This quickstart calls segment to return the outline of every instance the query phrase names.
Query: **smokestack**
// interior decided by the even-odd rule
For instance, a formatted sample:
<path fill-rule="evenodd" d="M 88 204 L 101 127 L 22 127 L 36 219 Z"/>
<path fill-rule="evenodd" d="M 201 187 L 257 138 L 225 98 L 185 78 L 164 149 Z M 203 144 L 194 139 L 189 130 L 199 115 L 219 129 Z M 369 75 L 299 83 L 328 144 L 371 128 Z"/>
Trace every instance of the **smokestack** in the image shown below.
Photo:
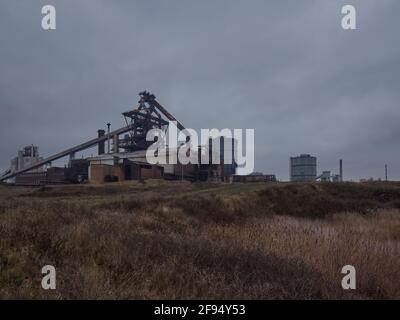
<path fill-rule="evenodd" d="M 107 123 L 107 153 L 110 154 L 110 128 L 111 124 L 109 123 Z"/>
<path fill-rule="evenodd" d="M 340 182 L 343 182 L 343 161 L 344 160 L 340 159 Z"/>
<path fill-rule="evenodd" d="M 104 141 L 102 141 L 98 143 L 98 154 L 100 155 L 104 154 L 105 150 L 105 145 Z M 103 137 L 105 134 L 105 130 L 100 129 L 99 131 L 98 129 L 98 137 Z"/>
<path fill-rule="evenodd" d="M 385 181 L 388 181 L 388 166 L 389 165 L 385 164 Z"/>

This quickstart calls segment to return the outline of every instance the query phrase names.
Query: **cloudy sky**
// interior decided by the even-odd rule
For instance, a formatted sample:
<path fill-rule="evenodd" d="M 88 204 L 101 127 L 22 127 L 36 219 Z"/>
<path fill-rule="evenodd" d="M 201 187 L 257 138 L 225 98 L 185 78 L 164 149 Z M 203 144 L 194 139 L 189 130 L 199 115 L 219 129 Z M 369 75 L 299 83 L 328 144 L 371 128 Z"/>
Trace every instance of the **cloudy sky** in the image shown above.
<path fill-rule="evenodd" d="M 45 0 L 0 0 L 0 132 L 1 136 L 0 171 L 5 170 L 18 149 L 30 144 L 38 144 L 42 156 L 47 156 L 94 137 L 97 130 L 110 121 L 114 129 L 123 125 L 121 113 L 137 106 L 138 92 L 148 90 L 155 94 L 160 102 L 188 128 L 254 128 L 256 139 L 256 170 L 275 174 L 285 181 L 289 175 L 289 157 L 303 152 L 318 156 L 318 171 L 327 170 L 338 172 L 338 160 L 343 157 L 345 178 L 357 180 L 363 177 L 384 177 L 384 163 L 389 163 L 389 178 L 400 180 L 400 40 L 400 1 L 396 0 L 201 0 L 144 0 L 140 1 L 124 0 Z M 341 26 L 341 7 L 346 4 L 354 4 L 357 10 L 357 31 L 344 31 Z M 41 7 L 47 4 L 53 4 L 57 11 L 57 30 L 44 32 L 41 27 Z"/>

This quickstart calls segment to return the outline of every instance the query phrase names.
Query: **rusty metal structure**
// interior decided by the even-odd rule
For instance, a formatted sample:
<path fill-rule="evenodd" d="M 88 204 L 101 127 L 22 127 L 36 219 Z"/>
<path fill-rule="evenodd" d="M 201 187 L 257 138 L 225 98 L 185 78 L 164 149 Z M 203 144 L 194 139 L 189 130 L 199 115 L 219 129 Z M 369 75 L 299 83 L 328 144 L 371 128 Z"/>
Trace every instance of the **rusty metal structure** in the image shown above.
<path fill-rule="evenodd" d="M 172 116 L 168 117 L 169 113 L 163 108 L 160 109 L 154 95 L 144 91 L 139 94 L 140 96 L 139 105 L 136 109 L 123 113 L 126 123 L 126 125 L 131 127 L 129 133 L 123 139 L 115 143 L 119 143 L 118 147 L 123 149 L 127 152 L 130 152 L 142 150 L 146 150 L 153 142 L 146 140 L 146 136 L 149 131 L 153 129 L 160 129 L 166 131 L 168 127 L 168 122 L 164 120 L 160 111 L 170 120 Z"/>
<path fill-rule="evenodd" d="M 160 129 L 166 131 L 169 124 L 167 120 L 175 122 L 179 130 L 183 130 L 186 128 L 156 100 L 156 96 L 146 91 L 139 92 L 140 100 L 138 101 L 139 105 L 136 109 L 123 113 L 127 127 L 128 126 L 132 128 L 126 136 L 122 139 L 114 142 L 116 145 L 118 142 L 118 148 L 123 148 L 126 152 L 130 152 L 142 150 L 145 150 L 154 142 L 146 141 L 146 136 L 149 131 L 153 129 Z"/>

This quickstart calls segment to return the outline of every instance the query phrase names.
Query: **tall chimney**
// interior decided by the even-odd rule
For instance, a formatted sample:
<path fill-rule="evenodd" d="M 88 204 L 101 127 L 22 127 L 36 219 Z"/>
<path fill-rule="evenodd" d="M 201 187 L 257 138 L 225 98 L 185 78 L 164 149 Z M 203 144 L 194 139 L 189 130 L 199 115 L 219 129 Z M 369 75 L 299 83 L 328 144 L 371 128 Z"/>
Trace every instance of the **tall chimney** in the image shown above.
<path fill-rule="evenodd" d="M 111 124 L 109 123 L 107 123 L 107 153 L 110 154 L 110 128 Z"/>
<path fill-rule="evenodd" d="M 104 140 L 98 143 L 98 154 L 101 155 L 105 153 L 105 144 Z M 103 137 L 105 134 L 105 130 L 100 129 L 99 131 L 98 129 L 98 137 Z"/>
<path fill-rule="evenodd" d="M 343 182 L 343 161 L 344 160 L 340 159 L 340 182 Z"/>
<path fill-rule="evenodd" d="M 389 165 L 385 164 L 385 181 L 388 181 L 388 166 Z"/>

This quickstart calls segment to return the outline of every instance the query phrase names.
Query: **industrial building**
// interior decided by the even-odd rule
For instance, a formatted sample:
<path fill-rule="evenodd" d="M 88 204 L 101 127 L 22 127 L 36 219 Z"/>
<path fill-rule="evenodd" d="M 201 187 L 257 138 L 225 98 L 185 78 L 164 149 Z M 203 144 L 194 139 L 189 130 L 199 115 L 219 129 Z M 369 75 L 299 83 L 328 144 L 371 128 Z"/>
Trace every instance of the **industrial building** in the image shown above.
<path fill-rule="evenodd" d="M 299 156 L 290 158 L 290 180 L 293 182 L 308 182 L 315 181 L 317 177 L 317 158 L 308 154 L 302 154 Z"/>
<path fill-rule="evenodd" d="M 321 175 L 317 176 L 316 179 L 317 181 L 326 182 L 343 182 L 343 159 L 339 160 L 339 174 L 331 174 L 331 171 L 323 171 Z"/>
<path fill-rule="evenodd" d="M 88 158 L 89 164 L 88 176 L 91 183 L 100 183 L 110 181 L 120 181 L 146 179 L 159 179 L 163 178 L 170 179 L 177 179 L 196 180 L 197 165 L 187 165 L 183 166 L 179 164 L 171 165 L 167 164 L 159 165 L 155 165 L 149 164 L 146 155 L 146 150 L 138 150 L 131 152 L 126 152 L 105 154 L 100 154 L 97 156 Z"/>
<path fill-rule="evenodd" d="M 339 160 L 339 174 L 332 174 L 331 171 L 323 170 L 321 175 L 317 175 L 317 158 L 308 154 L 302 154 L 299 156 L 290 158 L 290 181 L 295 182 L 311 182 L 315 181 L 326 182 L 343 182 L 343 160 Z"/>
<path fill-rule="evenodd" d="M 18 153 L 17 157 L 13 158 L 11 161 L 11 165 L 10 170 L 11 172 L 15 172 L 21 169 L 28 167 L 37 163 L 43 159 L 39 156 L 39 151 L 37 146 L 31 145 L 23 148 L 23 150 L 18 151 Z M 40 167 L 30 170 L 30 172 L 34 172 L 32 171 L 38 172 L 43 171 L 43 167 Z"/>
<path fill-rule="evenodd" d="M 83 182 L 88 180 L 88 170 L 89 164 L 86 159 L 75 159 L 70 161 L 68 167 L 58 168 L 60 167 L 49 167 L 45 170 L 40 171 L 26 172 L 18 175 L 12 178 L 12 183 L 16 185 L 23 186 L 36 186 L 50 184 L 57 184 L 76 183 Z"/>
<path fill-rule="evenodd" d="M 34 165 L 38 163 L 44 159 L 39 156 L 39 147 L 32 145 L 25 147 L 17 152 L 17 156 L 12 159 L 11 162 L 10 169 L 3 174 L 11 174 Z M 44 173 L 44 165 L 33 168 L 26 173 L 30 175 L 35 174 L 40 174 Z M 17 180 L 13 177 L 8 180 L 13 183 Z"/>
<path fill-rule="evenodd" d="M 150 129 L 160 129 L 164 131 L 168 129 L 169 121 L 173 121 L 179 130 L 184 131 L 185 127 L 162 106 L 158 103 L 154 95 L 144 91 L 139 94 L 140 98 L 138 107 L 122 114 L 126 122 L 126 126 L 113 131 L 110 130 L 111 125 L 107 123 L 107 131 L 102 129 L 97 131 L 97 137 L 44 159 L 38 156 L 38 147 L 25 147 L 21 157 L 20 153 L 12 162 L 11 169 L 0 176 L 0 181 L 7 181 L 22 185 L 35 185 L 53 183 L 62 183 L 81 182 L 87 180 L 92 183 L 98 183 L 129 180 L 154 178 L 195 180 L 208 181 L 230 181 L 236 170 L 236 166 L 232 160 L 225 161 L 225 151 L 232 152 L 232 159 L 234 159 L 235 144 L 234 140 L 221 137 L 219 142 L 220 150 L 213 150 L 215 139 L 210 139 L 208 145 L 199 147 L 197 157 L 200 157 L 201 152 L 208 152 L 219 157 L 219 164 L 213 164 L 211 155 L 208 163 L 182 165 L 178 164 L 171 164 L 151 165 L 146 158 L 146 151 L 153 142 L 145 140 Z M 98 155 L 83 159 L 75 160 L 75 153 L 98 146 Z M 46 172 L 43 167 L 50 166 L 53 161 L 69 156 L 68 168 L 48 168 Z M 169 155 L 177 150 L 167 148 L 165 152 Z"/>
<path fill-rule="evenodd" d="M 331 174 L 331 171 L 323 171 L 321 175 L 317 176 L 316 180 L 318 181 L 325 182 L 340 182 L 340 175 L 336 174 Z"/>
<path fill-rule="evenodd" d="M 255 174 L 246 175 L 242 176 L 238 175 L 233 175 L 233 182 L 249 183 L 254 182 L 276 182 L 277 180 L 275 175 L 273 174 L 253 173 Z"/>
<path fill-rule="evenodd" d="M 154 165 L 148 163 L 149 159 L 153 164 L 156 160 L 146 155 L 146 150 L 140 150 L 136 148 L 132 148 L 130 152 L 119 152 L 103 153 L 103 147 L 101 143 L 99 146 L 99 155 L 87 159 L 89 163 L 88 176 L 90 182 L 95 183 L 100 183 L 110 181 L 119 181 L 143 179 L 165 179 L 169 180 L 212 181 L 228 181 L 231 176 L 235 174 L 235 164 L 225 164 L 224 151 L 232 152 L 231 156 L 233 157 L 234 148 L 232 139 L 226 139 L 221 136 L 219 144 L 220 150 L 214 153 L 220 158 L 220 164 L 212 164 L 211 159 L 213 142 L 210 138 L 209 146 L 203 146 L 202 149 L 210 153 L 209 158 L 210 162 L 207 164 L 200 164 L 201 149 L 195 155 L 198 159 L 199 164 L 187 164 L 183 165 L 178 162 L 177 164 L 160 164 Z M 158 152 L 158 156 L 165 156 L 168 160 L 172 155 L 177 153 L 177 149 L 168 148 Z M 124 144 L 127 145 L 126 138 Z"/>

